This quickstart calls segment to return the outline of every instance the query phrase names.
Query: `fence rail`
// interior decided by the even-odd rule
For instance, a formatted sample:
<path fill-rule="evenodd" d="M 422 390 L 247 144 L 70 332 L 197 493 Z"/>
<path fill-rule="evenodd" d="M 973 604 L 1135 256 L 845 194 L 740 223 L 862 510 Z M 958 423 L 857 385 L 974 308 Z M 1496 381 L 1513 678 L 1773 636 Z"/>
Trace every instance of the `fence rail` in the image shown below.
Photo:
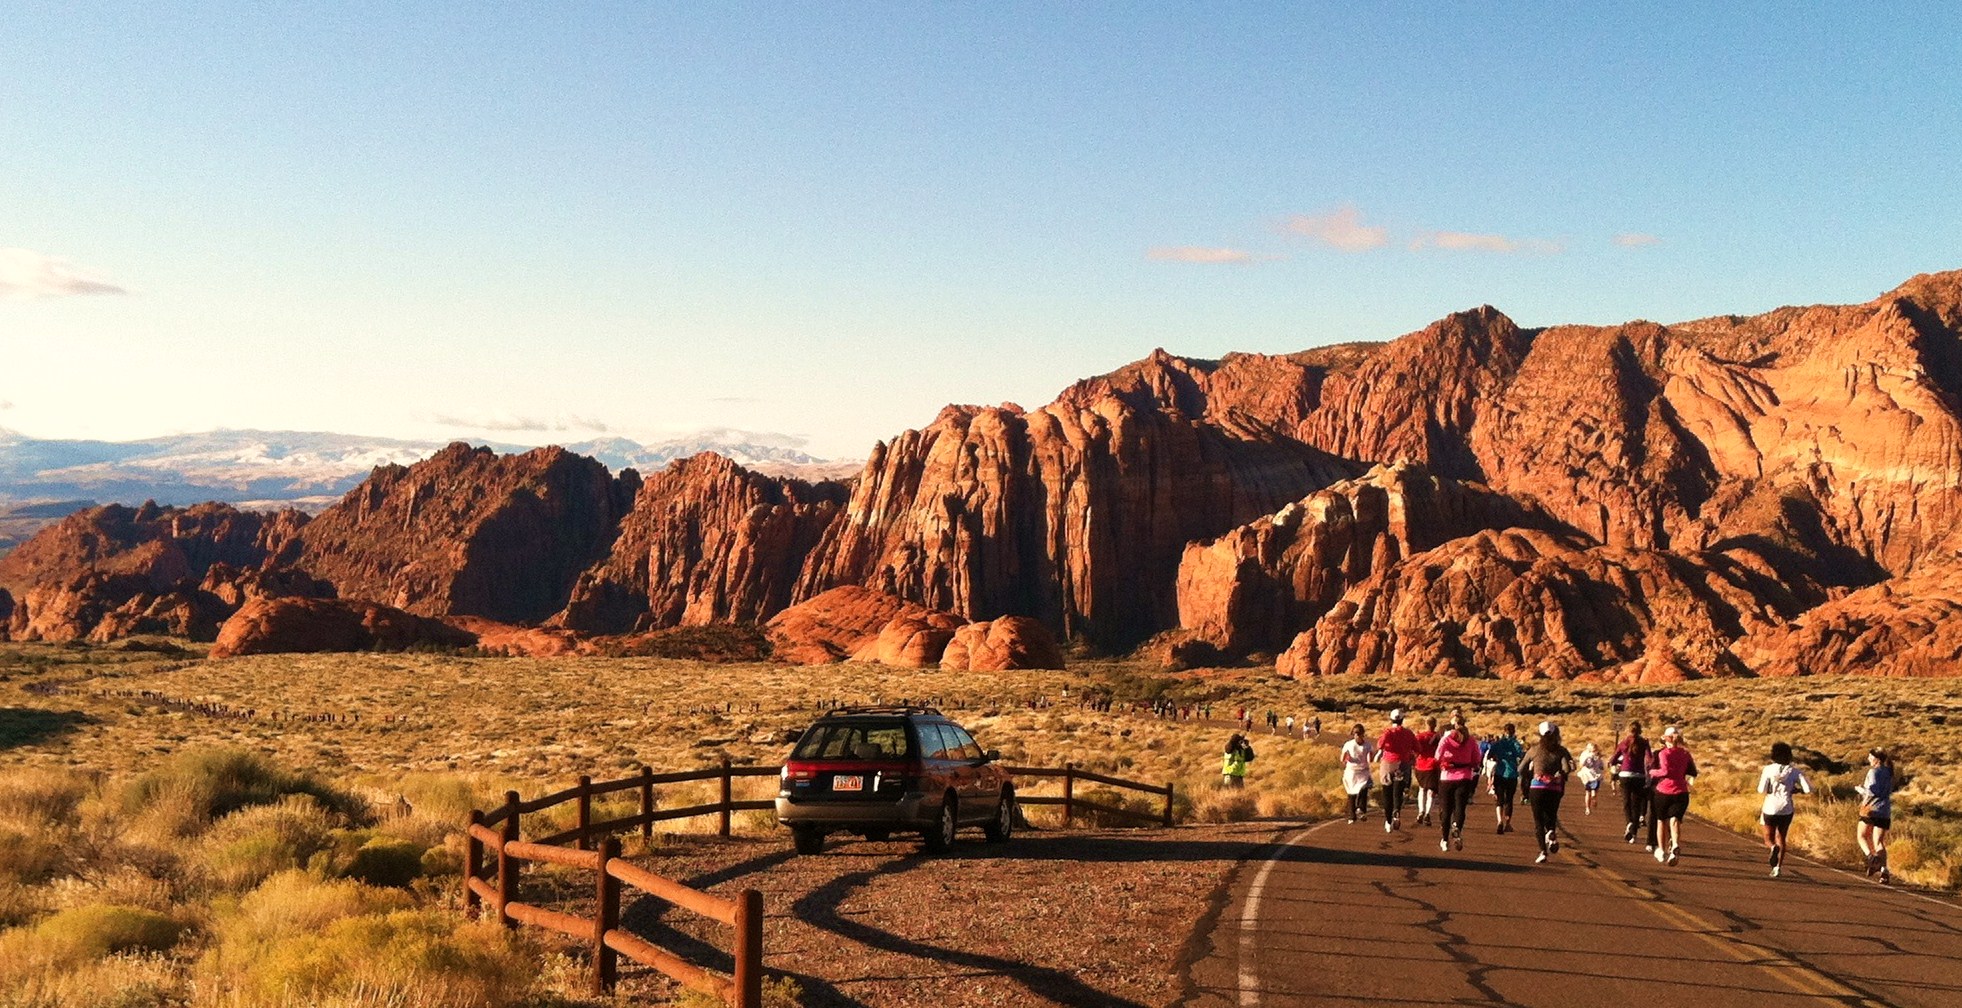
<path fill-rule="evenodd" d="M 623 956 L 736 1008 L 760 1008 L 763 904 L 760 892 L 746 889 L 731 899 L 704 892 L 646 870 L 622 858 L 617 834 L 634 830 L 651 839 L 654 822 L 719 815 L 719 836 L 730 836 L 733 811 L 774 808 L 772 799 L 735 799 L 733 779 L 779 775 L 781 766 L 734 766 L 725 758 L 719 766 L 702 770 L 656 773 L 644 766 L 636 775 L 601 783 L 582 775 L 574 786 L 526 801 L 513 790 L 497 810 L 472 810 L 466 836 L 464 895 L 467 910 L 476 915 L 487 907 L 507 928 L 527 923 L 591 942 L 593 950 L 593 991 L 610 994 L 618 978 L 618 956 Z M 1018 805 L 1061 805 L 1066 827 L 1084 810 L 1171 826 L 1173 819 L 1174 785 L 1154 786 L 1088 771 L 1067 763 L 1062 768 L 1007 767 L 1015 777 L 1061 779 L 1062 795 L 1016 795 Z M 624 885 L 734 929 L 732 974 L 727 979 L 619 928 L 621 889 Z M 519 901 L 520 872 L 525 863 L 551 864 L 595 872 L 595 915 L 589 918 Z M 1078 797 L 1074 788 L 1080 780 L 1164 797 L 1162 811 L 1153 814 Z M 719 782 L 718 801 L 667 809 L 658 806 L 656 785 L 703 781 Z M 575 826 L 529 840 L 522 837 L 523 817 L 573 802 Z M 596 822 L 592 817 L 593 798 L 628 791 L 638 791 L 637 813 Z"/>

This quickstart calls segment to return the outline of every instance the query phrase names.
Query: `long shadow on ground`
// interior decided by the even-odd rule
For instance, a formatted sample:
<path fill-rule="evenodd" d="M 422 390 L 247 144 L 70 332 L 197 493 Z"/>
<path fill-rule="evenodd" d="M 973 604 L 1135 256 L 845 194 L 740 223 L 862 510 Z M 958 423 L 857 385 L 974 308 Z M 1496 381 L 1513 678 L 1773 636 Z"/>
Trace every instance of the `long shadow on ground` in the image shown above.
<path fill-rule="evenodd" d="M 95 717 L 80 711 L 59 711 L 36 708 L 0 707 L 0 751 L 40 743 L 74 731 L 84 725 L 94 723 Z"/>

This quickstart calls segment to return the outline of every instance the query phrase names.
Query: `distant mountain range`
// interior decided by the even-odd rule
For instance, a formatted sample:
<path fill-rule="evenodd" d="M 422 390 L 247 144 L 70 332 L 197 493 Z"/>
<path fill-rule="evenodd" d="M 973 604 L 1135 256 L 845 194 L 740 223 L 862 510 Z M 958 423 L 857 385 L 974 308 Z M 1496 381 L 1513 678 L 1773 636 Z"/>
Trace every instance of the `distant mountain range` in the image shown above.
<path fill-rule="evenodd" d="M 379 464 L 411 464 L 438 452 L 448 442 L 403 440 L 323 432 L 221 430 L 124 442 L 36 439 L 0 428 L 0 520 L 56 517 L 95 503 L 190 505 L 213 500 L 255 509 L 292 506 L 313 512 L 325 507 L 359 483 Z M 649 474 L 677 459 L 712 450 L 754 469 L 804 477 L 835 476 L 856 472 L 859 464 L 814 458 L 779 436 L 714 428 L 652 445 L 614 436 L 564 445 L 568 450 L 595 458 L 615 472 L 630 467 Z M 528 446 L 489 444 L 500 453 L 524 452 Z"/>

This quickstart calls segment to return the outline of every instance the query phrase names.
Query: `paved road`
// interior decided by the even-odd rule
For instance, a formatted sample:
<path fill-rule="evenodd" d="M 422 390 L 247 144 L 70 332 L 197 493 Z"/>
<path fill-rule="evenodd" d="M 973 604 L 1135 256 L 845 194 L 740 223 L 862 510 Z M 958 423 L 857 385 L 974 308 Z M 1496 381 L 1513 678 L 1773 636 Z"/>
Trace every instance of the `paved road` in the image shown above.
<path fill-rule="evenodd" d="M 1562 850 L 1547 865 L 1535 866 L 1529 811 L 1521 807 L 1518 833 L 1494 836 L 1489 798 L 1480 794 L 1464 852 L 1442 853 L 1430 826 L 1386 836 L 1379 819 L 1352 826 L 1346 820 L 1288 829 L 1268 855 L 1240 868 L 1212 932 L 1211 951 L 1193 965 L 1185 1008 L 1282 1008 L 1300 1005 L 1505 1005 L 1538 1006 L 1685 1004 L 1691 1006 L 1962 1006 L 1962 904 L 1879 885 L 1793 857 L 1779 880 L 1769 878 L 1761 846 L 1708 825 L 1687 824 L 1683 857 L 1672 869 L 1622 841 L 1618 808 L 1565 816 Z"/>

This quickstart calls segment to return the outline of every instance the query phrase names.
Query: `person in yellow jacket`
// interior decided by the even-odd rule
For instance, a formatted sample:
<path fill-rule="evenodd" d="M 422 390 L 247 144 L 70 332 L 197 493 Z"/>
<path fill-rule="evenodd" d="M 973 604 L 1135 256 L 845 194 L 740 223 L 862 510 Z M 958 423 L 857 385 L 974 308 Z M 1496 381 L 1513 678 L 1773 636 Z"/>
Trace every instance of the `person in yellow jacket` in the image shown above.
<path fill-rule="evenodd" d="M 1248 767 L 1256 758 L 1253 748 L 1243 735 L 1236 733 L 1229 739 L 1224 751 L 1222 765 L 1222 785 L 1228 787 L 1243 787 Z"/>

